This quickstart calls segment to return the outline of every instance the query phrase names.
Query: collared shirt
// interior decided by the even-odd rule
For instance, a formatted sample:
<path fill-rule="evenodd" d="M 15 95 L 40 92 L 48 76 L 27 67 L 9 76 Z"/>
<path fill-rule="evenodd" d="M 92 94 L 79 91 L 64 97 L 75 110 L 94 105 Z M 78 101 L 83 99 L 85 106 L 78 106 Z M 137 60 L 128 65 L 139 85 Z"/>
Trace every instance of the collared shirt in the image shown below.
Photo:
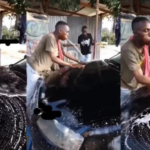
<path fill-rule="evenodd" d="M 143 71 L 144 65 L 144 60 L 143 49 L 139 49 L 134 45 L 132 40 L 127 41 L 122 47 L 121 50 L 121 87 L 132 90 L 138 88 L 142 86 L 143 85 L 139 84 L 134 76 L 133 71 L 135 71 L 141 68 Z"/>
<path fill-rule="evenodd" d="M 51 33 L 46 35 L 45 35 L 38 44 L 33 53 L 32 56 L 27 58 L 27 61 L 32 68 L 40 74 L 41 74 L 48 71 L 54 70 L 58 70 L 59 68 L 58 64 L 54 63 L 51 59 L 50 57 L 50 53 L 54 53 L 55 56 L 58 57 L 58 47 L 57 42 L 53 34 Z"/>

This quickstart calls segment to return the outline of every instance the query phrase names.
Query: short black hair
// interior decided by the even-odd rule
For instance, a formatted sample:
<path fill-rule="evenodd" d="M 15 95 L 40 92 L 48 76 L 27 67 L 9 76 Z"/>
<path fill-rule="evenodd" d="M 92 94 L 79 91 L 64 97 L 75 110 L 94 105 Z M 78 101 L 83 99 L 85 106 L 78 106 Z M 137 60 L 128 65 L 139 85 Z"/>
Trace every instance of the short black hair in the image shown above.
<path fill-rule="evenodd" d="M 65 25 L 69 26 L 66 22 L 62 21 L 58 21 L 55 26 L 55 29 L 57 29 L 59 25 Z"/>
<path fill-rule="evenodd" d="M 82 30 L 87 29 L 87 26 L 82 26 Z"/>
<path fill-rule="evenodd" d="M 136 24 L 143 21 L 148 21 L 149 23 L 149 19 L 148 19 L 145 17 L 137 17 L 133 19 L 132 24 L 132 30 L 134 30 Z"/>

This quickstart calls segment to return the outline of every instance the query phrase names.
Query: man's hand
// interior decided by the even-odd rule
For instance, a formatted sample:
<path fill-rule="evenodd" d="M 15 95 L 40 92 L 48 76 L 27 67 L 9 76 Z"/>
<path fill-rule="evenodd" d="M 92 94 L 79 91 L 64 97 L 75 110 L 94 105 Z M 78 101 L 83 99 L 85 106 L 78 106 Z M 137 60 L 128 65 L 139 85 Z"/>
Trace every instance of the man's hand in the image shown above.
<path fill-rule="evenodd" d="M 52 61 L 58 64 L 63 66 L 67 66 L 71 68 L 84 68 L 84 65 L 78 64 L 72 64 L 64 61 L 55 56 L 53 53 L 50 53 L 50 58 L 51 56 Z"/>
<path fill-rule="evenodd" d="M 76 64 L 71 64 L 71 68 L 84 68 L 85 66 L 86 65 Z"/>

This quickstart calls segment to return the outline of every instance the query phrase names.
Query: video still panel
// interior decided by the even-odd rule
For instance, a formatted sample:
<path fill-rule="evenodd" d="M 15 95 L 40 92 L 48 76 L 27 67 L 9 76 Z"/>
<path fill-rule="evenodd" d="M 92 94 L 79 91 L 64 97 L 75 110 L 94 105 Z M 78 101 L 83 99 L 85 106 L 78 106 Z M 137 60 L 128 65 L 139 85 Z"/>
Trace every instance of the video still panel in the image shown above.
<path fill-rule="evenodd" d="M 13 1 L 5 0 L 0 0 L 0 43 L 10 45 L 10 43 L 17 44 L 17 43 L 24 44 L 26 43 L 26 33 L 25 35 L 26 29 L 26 8 L 24 7 L 29 7 L 25 4 L 27 3 L 29 4 L 28 2 L 18 1 L 16 4 L 16 1 L 12 0 Z"/>
<path fill-rule="evenodd" d="M 10 6 L 6 1 L 1 0 L 0 3 L 0 150 L 27 150 L 26 143 L 26 116 L 26 64 L 25 60 L 26 52 L 26 42 L 25 38 L 26 16 L 17 14 Z"/>
<path fill-rule="evenodd" d="M 114 21 L 107 18 L 107 13 L 111 11 L 104 6 L 103 5 L 104 10 L 96 13 L 94 5 L 87 7 L 79 13 L 73 15 L 67 11 L 54 10 L 53 12 L 46 12 L 50 15 L 38 15 L 42 13 L 41 8 L 47 3 L 43 3 L 41 5 L 33 3 L 32 8 L 26 8 L 37 15 L 31 15 L 31 12 L 27 24 L 27 30 L 22 43 L 27 42 L 27 63 L 29 58 L 33 56 L 43 37 L 47 34 L 54 32 L 56 24 L 60 21 L 67 23 L 65 26 L 70 30 L 67 35 L 69 40 L 62 42 L 64 39 L 64 34 L 62 35 L 61 44 L 63 50 L 75 59 L 72 60 L 62 56 L 60 50 L 57 54 L 59 59 L 67 63 L 67 67 L 57 66 L 62 71 L 58 73 L 56 72 L 51 76 L 51 70 L 46 73 L 47 81 L 45 77 L 36 74 L 38 71 L 27 64 L 28 67 L 24 69 L 26 65 L 26 57 L 17 63 L 13 62 L 9 67 L 21 80 L 15 89 L 19 96 L 24 98 L 24 90 L 27 84 L 27 116 L 24 116 L 24 122 L 20 132 L 15 132 L 19 135 L 14 142 L 15 147 L 11 141 L 8 148 L 8 139 L 2 149 L 9 149 L 24 150 L 25 146 L 24 133 L 26 121 L 27 123 L 27 149 L 65 149 L 85 150 L 98 149 L 119 149 L 120 131 L 120 123 L 119 119 L 120 111 L 120 97 L 119 99 L 120 88 L 119 81 L 120 59 L 118 42 L 116 43 L 115 31 L 119 29 L 115 26 L 116 20 Z M 21 1 L 13 5 L 15 1 L 11 0 L 12 9 L 13 9 L 18 12 L 23 11 L 26 4 Z M 51 110 L 55 111 L 61 111 L 61 118 L 59 115 L 54 120 Z M 35 79 L 35 77 L 37 82 L 35 86 L 33 86 L 34 81 L 26 83 L 26 80 Z M 19 113 L 14 113 L 16 118 L 20 117 Z M 84 3 L 81 3 L 81 5 L 87 6 L 88 1 Z M 88 52 L 85 53 L 85 44 L 87 47 Z M 20 49 L 18 46 L 16 51 L 19 53 Z M 60 8 L 67 5 L 61 5 L 59 3 Z M 0 3 L 0 5 L 4 7 L 4 3 Z M 28 99 L 32 93 L 32 99 Z M 114 103 L 109 100 L 115 99 Z M 47 132 L 43 129 L 48 127 Z M 66 17 L 66 15 L 77 17 Z M 88 32 L 88 37 L 79 35 L 87 35 Z M 45 25 L 40 25 L 42 21 Z M 102 35 L 100 33 L 103 26 Z M 22 99 L 23 106 L 25 101 Z M 103 53 L 99 53 L 101 49 Z M 3 135 L 6 135 L 2 132 Z"/>
<path fill-rule="evenodd" d="M 111 21 L 107 17 L 103 20 L 99 19 L 98 32 L 101 32 L 101 26 L 103 31 L 102 35 L 103 45 L 100 44 L 101 34 L 98 34 L 98 38 L 96 44 L 96 58 L 93 54 L 94 48 L 94 36 L 95 18 L 91 18 L 70 16 L 46 16 L 27 12 L 27 28 L 26 32 L 27 36 L 27 110 L 28 130 L 31 134 L 32 143 L 34 148 L 39 150 L 44 149 L 52 149 L 54 148 L 67 150 L 68 149 L 78 149 L 82 150 L 87 149 L 92 150 L 101 148 L 106 149 L 115 149 L 119 148 L 120 134 L 120 71 L 120 54 L 120 48 L 116 46 L 115 35 L 113 25 L 113 18 Z M 114 37 L 114 40 L 107 42 L 105 35 L 108 33 Z M 61 111 L 61 116 L 58 115 L 54 120 L 52 111 Z M 61 43 L 61 48 L 59 48 L 59 40 Z M 117 19 L 115 23 L 119 22 Z M 99 52 L 101 48 L 102 53 Z M 91 40 L 93 42 L 87 42 Z M 55 50 L 52 53 L 51 50 Z M 67 57 L 69 54 L 69 60 Z M 107 26 L 108 24 L 112 26 Z"/>
<path fill-rule="evenodd" d="M 149 33 L 150 25 L 149 16 L 138 16 L 132 13 L 128 14 L 124 12 L 121 17 L 121 44 L 120 42 L 121 48 L 121 126 L 122 124 L 121 132 L 122 138 L 121 145 L 121 149 L 131 149 L 135 150 L 139 149 L 144 150 L 150 150 L 150 141 L 149 143 L 150 131 L 149 125 L 150 121 L 150 93 L 149 88 L 150 78 L 149 74 L 150 70 L 149 65 L 150 60 L 149 57 L 149 44 L 150 42 L 149 37 Z"/>
<path fill-rule="evenodd" d="M 4 44 L 0 44 L 0 138 L 0 149 L 9 150 L 26 150 L 26 127 L 27 123 L 26 118 L 26 45 L 20 44 L 10 44 L 10 46 L 8 46 Z"/>

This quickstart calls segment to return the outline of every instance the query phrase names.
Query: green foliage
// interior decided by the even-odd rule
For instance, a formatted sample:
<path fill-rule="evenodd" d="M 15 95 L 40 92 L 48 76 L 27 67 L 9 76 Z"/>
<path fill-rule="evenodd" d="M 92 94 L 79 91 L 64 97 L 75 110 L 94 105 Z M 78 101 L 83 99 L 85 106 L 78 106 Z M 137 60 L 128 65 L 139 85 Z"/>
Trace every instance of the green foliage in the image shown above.
<path fill-rule="evenodd" d="M 26 9 L 27 7 L 31 7 L 31 1 L 29 0 L 7 0 L 7 1 L 11 7 L 15 10 L 15 13 L 20 15 L 21 14 L 25 14 L 26 13 Z"/>
<path fill-rule="evenodd" d="M 102 41 L 104 42 L 108 42 L 109 45 L 114 45 L 116 40 L 115 38 L 115 34 L 106 30 L 102 32 Z"/>
<path fill-rule="evenodd" d="M 50 0 L 50 5 L 53 6 L 57 5 L 60 10 L 76 11 L 79 9 L 80 3 L 81 0 Z"/>
<path fill-rule="evenodd" d="M 49 4 L 52 6 L 56 6 L 57 5 L 60 10 L 66 10 L 75 11 L 79 9 L 80 3 L 81 0 L 49 0 Z M 32 0 L 7 0 L 11 7 L 14 8 L 16 14 L 21 14 L 25 13 L 25 11 L 27 7 L 31 7 L 32 6 L 31 1 Z M 115 17 L 118 17 L 120 14 L 120 9 L 121 7 L 120 0 L 100 0 L 100 3 L 105 4 L 106 4 L 108 8 L 112 11 L 112 15 Z M 96 2 L 96 0 L 88 0 L 92 6 L 95 6 Z M 37 0 L 37 2 L 41 2 L 44 0 Z"/>
<path fill-rule="evenodd" d="M 104 4 L 112 11 L 112 15 L 115 17 L 119 17 L 120 15 L 121 4 L 120 0 L 100 0 L 101 5 L 102 4 Z M 96 0 L 89 0 L 92 6 L 94 6 L 96 4 Z"/>
<path fill-rule="evenodd" d="M 16 39 L 20 38 L 16 35 L 15 34 L 17 30 L 15 29 L 16 28 L 12 26 L 9 30 L 6 26 L 3 26 L 3 28 L 2 32 L 3 30 L 2 35 L 3 35 L 2 39 Z"/>

